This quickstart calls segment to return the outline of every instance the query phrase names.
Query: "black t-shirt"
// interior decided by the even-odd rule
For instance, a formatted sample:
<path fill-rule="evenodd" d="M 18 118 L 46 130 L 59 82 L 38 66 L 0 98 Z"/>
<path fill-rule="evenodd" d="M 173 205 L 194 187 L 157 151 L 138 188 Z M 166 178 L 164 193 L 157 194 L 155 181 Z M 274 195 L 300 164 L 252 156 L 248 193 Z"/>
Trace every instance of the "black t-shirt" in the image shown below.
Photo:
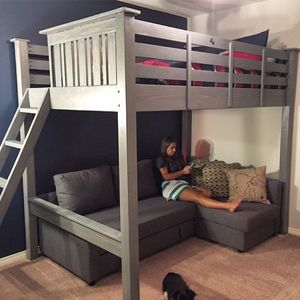
<path fill-rule="evenodd" d="M 170 172 L 171 173 L 179 171 L 183 169 L 185 165 L 184 161 L 182 156 L 176 156 L 174 155 L 173 157 L 163 156 L 159 156 L 156 160 L 156 165 L 158 169 L 159 170 L 164 167 L 167 167 L 169 173 Z M 175 179 L 178 180 L 184 180 L 188 182 L 190 182 L 190 176 L 188 175 L 183 175 Z"/>

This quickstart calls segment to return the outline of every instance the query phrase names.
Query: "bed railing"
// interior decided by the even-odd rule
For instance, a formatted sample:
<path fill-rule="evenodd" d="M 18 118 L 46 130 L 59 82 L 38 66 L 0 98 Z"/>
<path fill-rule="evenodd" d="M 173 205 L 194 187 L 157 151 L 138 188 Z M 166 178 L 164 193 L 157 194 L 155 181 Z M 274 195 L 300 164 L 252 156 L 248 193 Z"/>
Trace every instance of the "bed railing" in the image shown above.
<path fill-rule="evenodd" d="M 118 26 L 117 17 L 117 10 L 100 14 L 99 15 L 52 28 L 39 32 L 48 36 L 48 44 L 50 56 L 50 64 L 51 86 L 56 87 L 77 87 L 90 86 L 113 85 L 117 85 L 117 49 L 116 32 L 123 29 Z M 129 9 L 118 10 L 120 12 L 131 12 L 136 13 L 137 11 Z"/>

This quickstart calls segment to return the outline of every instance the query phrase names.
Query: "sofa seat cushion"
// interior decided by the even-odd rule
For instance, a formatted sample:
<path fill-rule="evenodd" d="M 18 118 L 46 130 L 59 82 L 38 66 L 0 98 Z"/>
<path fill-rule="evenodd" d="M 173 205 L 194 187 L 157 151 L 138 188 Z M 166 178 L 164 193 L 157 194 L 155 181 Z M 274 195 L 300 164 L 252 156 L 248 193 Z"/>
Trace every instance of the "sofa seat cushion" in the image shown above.
<path fill-rule="evenodd" d="M 271 205 L 260 203 L 248 203 L 244 202 L 246 203 L 241 203 L 237 210 L 233 213 L 220 209 L 212 209 L 197 205 L 197 209 L 198 217 L 218 224 L 223 225 L 236 230 L 244 232 L 250 232 L 259 227 L 264 225 L 268 221 L 276 219 L 279 211 L 279 206 L 275 205 Z"/>
<path fill-rule="evenodd" d="M 195 217 L 195 206 L 193 203 L 180 201 L 176 202 L 171 201 L 169 202 L 165 201 L 160 195 L 155 197 L 148 198 L 138 202 L 138 212 L 139 234 L 140 239 L 151 235 L 182 223 L 192 219 Z M 85 215 L 86 217 L 111 227 L 120 231 L 120 207 L 114 207 Z"/>

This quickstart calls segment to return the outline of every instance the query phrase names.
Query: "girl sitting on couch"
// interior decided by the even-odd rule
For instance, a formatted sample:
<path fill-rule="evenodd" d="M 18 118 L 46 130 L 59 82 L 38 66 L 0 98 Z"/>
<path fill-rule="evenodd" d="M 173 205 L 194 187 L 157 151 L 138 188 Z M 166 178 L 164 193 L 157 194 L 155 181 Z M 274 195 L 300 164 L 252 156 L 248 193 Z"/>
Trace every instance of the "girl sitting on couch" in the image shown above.
<path fill-rule="evenodd" d="M 172 199 L 174 201 L 178 200 L 194 202 L 206 207 L 211 208 L 224 209 L 230 212 L 234 212 L 241 202 L 241 199 L 236 199 L 226 202 L 221 202 L 211 198 L 211 191 L 207 189 L 199 187 L 194 187 L 189 184 L 190 180 L 189 176 L 192 170 L 191 166 L 185 164 L 182 156 L 176 154 L 176 140 L 172 137 L 167 137 L 162 140 L 161 147 L 161 156 L 157 158 L 156 165 L 160 172 L 164 181 L 162 183 L 162 196 L 168 200 Z"/>

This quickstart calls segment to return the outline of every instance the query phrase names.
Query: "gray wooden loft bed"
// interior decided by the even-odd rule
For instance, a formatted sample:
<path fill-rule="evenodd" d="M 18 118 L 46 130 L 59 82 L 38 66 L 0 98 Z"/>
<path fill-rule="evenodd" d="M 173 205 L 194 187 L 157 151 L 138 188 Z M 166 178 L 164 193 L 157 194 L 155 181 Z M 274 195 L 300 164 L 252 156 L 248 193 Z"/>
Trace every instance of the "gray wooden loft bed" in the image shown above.
<path fill-rule="evenodd" d="M 191 110 L 196 109 L 279 106 L 283 106 L 280 166 L 280 179 L 285 183 L 282 233 L 287 231 L 291 147 L 296 73 L 297 67 L 297 51 L 281 51 L 213 37 L 207 35 L 140 21 L 134 18 L 141 12 L 128 8 L 121 8 L 94 16 L 41 31 L 48 36 L 48 52 L 44 47 L 32 45 L 23 40 L 15 39 L 16 59 L 18 82 L 18 93 L 20 104 L 10 127 L 1 145 L 0 152 L 0 171 L 8 155 L 10 147 L 19 149 L 19 154 L 8 178 L 0 177 L 0 225 L 4 217 L 16 188 L 26 166 L 23 178 L 27 254 L 28 260 L 38 257 L 37 218 L 43 219 L 122 258 L 123 298 L 129 300 L 139 299 L 137 201 L 131 201 L 137 198 L 136 111 L 158 111 L 181 110 L 183 115 L 182 124 L 183 151 L 190 155 L 191 133 Z M 93 111 L 112 111 L 118 114 L 121 232 L 54 205 L 36 197 L 33 159 L 32 155 L 34 147 L 50 109 L 58 109 Z M 166 67 L 142 64 L 145 59 L 170 61 L 184 63 L 179 67 Z M 235 50 L 260 56 L 260 60 L 239 59 L 234 56 Z M 217 48 L 228 51 L 227 55 L 207 53 L 199 51 L 199 47 Z M 213 70 L 195 70 L 192 64 L 208 65 L 213 66 Z M 149 84 L 150 81 L 140 81 L 141 77 L 165 84 Z M 237 68 L 249 70 L 248 74 L 236 72 Z M 46 86 L 50 81 L 50 87 L 34 88 L 25 89 L 31 86 Z M 27 120 L 27 115 L 34 115 L 33 120 Z M 223 71 L 219 72 L 215 66 L 221 66 Z M 49 52 L 49 65 L 45 59 Z M 35 74 L 36 70 L 43 72 Z"/>

